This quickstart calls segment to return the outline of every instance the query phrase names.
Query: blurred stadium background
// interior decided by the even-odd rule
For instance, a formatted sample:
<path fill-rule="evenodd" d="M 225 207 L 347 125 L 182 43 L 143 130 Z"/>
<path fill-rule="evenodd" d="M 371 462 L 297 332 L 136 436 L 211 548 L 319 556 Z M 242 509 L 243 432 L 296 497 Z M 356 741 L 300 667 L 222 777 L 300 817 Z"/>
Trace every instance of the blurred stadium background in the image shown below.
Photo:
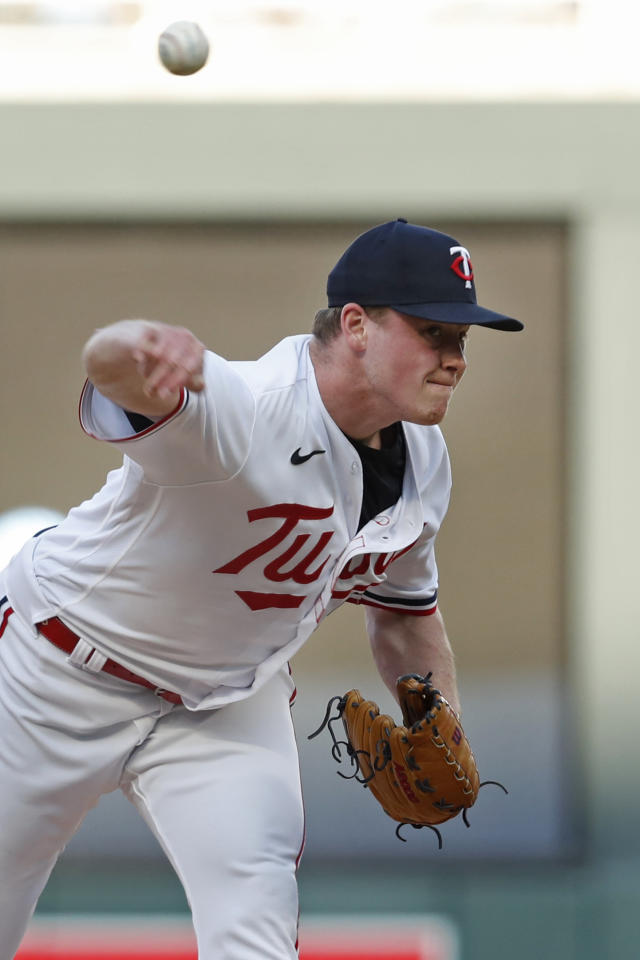
<path fill-rule="evenodd" d="M 467 830 L 458 822 L 446 826 L 441 853 L 424 830 L 398 844 L 393 825 L 355 784 L 338 779 L 325 741 L 306 742 L 330 696 L 356 685 L 394 710 L 374 671 L 357 608 L 335 613 L 292 664 L 299 694 L 294 708 L 308 816 L 308 845 L 300 868 L 302 959 L 383 957 L 443 960 L 630 960 L 638 955 L 640 868 L 637 747 L 639 646 L 637 389 L 634 373 L 640 216 L 640 69 L 636 49 L 640 12 L 631 0 L 419 0 L 383 4 L 377 0 L 275 0 L 29 3 L 0 1 L 0 396 L 4 418 L 0 481 L 0 553 L 12 553 L 14 530 L 62 511 L 91 494 L 118 457 L 82 435 L 76 419 L 81 346 L 94 327 L 131 315 L 190 325 L 213 349 L 233 358 L 255 358 L 280 336 L 307 330 L 324 297 L 325 276 L 348 241 L 368 226 L 399 216 L 455 234 L 471 249 L 481 302 L 523 319 L 527 331 L 515 338 L 477 330 L 471 340 L 469 373 L 444 426 L 455 470 L 451 511 L 440 539 L 441 602 L 457 654 L 465 722 L 484 777 L 504 781 L 510 796 L 483 789 Z M 150 833 L 119 795 L 105 797 L 67 848 L 43 896 L 20 960 L 46 956 L 192 956 L 184 896 Z M 171 19 L 197 18 L 211 37 L 211 62 L 193 78 L 170 77 L 157 63 L 156 35 Z"/>

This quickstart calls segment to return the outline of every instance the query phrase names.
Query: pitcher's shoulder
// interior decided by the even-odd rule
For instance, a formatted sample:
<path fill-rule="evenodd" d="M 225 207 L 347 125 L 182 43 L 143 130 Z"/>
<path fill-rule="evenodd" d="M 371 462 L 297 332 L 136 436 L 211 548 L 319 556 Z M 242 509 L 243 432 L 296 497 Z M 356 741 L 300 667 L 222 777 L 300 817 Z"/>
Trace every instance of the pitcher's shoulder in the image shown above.
<path fill-rule="evenodd" d="M 276 344 L 266 353 L 255 361 L 230 361 L 231 366 L 247 383 L 256 395 L 294 386 L 296 382 L 307 377 L 308 361 L 308 346 L 310 335 L 288 336 Z"/>

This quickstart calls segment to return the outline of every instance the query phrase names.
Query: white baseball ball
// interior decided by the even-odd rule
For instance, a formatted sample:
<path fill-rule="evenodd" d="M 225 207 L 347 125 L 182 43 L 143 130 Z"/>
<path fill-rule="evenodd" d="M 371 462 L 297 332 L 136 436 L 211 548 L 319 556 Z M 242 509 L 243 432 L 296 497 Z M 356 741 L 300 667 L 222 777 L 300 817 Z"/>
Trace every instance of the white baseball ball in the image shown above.
<path fill-rule="evenodd" d="M 178 21 L 169 25 L 161 34 L 158 41 L 158 52 L 160 60 L 167 70 L 174 74 L 183 76 L 194 74 L 204 66 L 208 58 L 209 52 L 209 41 L 199 24 L 192 21 Z"/>

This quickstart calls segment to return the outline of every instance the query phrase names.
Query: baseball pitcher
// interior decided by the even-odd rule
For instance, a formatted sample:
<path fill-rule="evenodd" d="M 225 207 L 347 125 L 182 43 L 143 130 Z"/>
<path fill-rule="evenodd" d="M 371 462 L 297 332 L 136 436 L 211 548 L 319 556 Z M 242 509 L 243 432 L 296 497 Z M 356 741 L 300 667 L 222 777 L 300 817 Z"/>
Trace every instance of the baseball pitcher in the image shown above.
<path fill-rule="evenodd" d="M 344 602 L 362 604 L 376 666 L 402 708 L 402 724 L 381 715 L 356 689 L 334 698 L 335 716 L 326 718 L 338 749 L 397 825 L 432 826 L 469 808 L 480 784 L 462 726 L 452 653 L 438 605 L 438 577 L 434 546 L 449 500 L 451 469 L 439 424 L 465 371 L 465 342 L 472 325 L 516 332 L 523 324 L 477 305 L 470 253 L 456 239 L 401 219 L 379 225 L 356 238 L 328 276 L 328 307 L 317 312 L 312 334 L 286 338 L 256 362 L 232 362 L 208 350 L 189 330 L 144 320 L 121 321 L 94 333 L 83 350 L 87 377 L 79 409 L 84 432 L 121 450 L 123 461 L 94 496 L 73 509 L 60 524 L 29 539 L 0 576 L 0 960 L 12 960 L 57 858 L 88 812 L 105 792 L 121 789 L 148 823 L 180 878 L 192 911 L 200 960 L 293 960 L 297 955 L 297 869 L 305 825 L 290 708 L 294 687 L 287 663 L 325 617 Z"/>

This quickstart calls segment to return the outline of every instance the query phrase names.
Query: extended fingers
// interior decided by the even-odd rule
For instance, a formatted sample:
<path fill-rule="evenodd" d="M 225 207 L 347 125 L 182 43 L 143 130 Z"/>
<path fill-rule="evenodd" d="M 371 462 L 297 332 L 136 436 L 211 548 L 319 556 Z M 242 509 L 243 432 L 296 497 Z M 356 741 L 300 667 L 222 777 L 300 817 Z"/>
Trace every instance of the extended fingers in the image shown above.
<path fill-rule="evenodd" d="M 150 396 L 166 397 L 177 391 L 183 387 L 187 387 L 194 390 L 201 390 L 203 386 L 203 379 L 199 369 L 189 358 L 174 360 L 158 360 L 147 369 L 144 385 L 145 392 Z"/>
<path fill-rule="evenodd" d="M 147 329 L 133 350 L 133 357 L 143 381 L 144 391 L 148 396 L 167 397 L 184 387 L 197 391 L 203 388 L 204 382 L 202 377 L 204 346 L 191 332 L 183 328 L 167 327 L 152 327 Z"/>

